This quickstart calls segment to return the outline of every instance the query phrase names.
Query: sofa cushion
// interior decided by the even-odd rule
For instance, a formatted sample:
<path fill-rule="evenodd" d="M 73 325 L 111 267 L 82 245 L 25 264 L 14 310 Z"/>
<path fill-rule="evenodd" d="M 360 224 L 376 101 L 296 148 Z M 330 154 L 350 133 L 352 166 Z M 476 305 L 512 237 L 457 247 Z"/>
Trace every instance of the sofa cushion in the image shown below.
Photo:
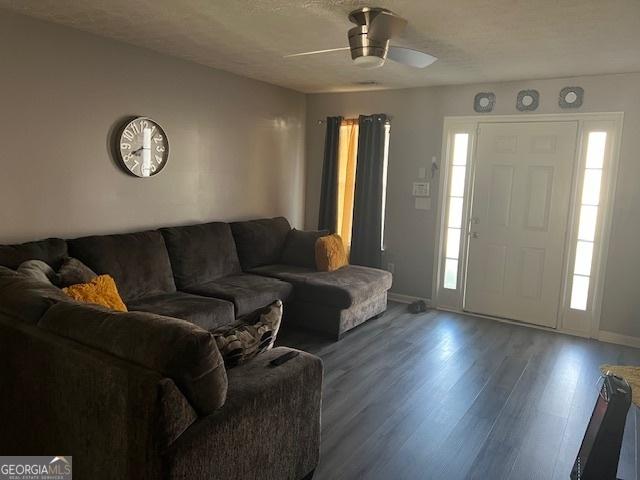
<path fill-rule="evenodd" d="M 226 373 L 223 362 L 212 334 L 192 324 L 180 320 L 147 313 L 119 313 L 95 306 L 75 304 L 56 304 L 46 313 L 37 325 L 41 328 L 161 373 L 171 378 L 198 412 L 204 415 L 211 413 L 222 406 L 226 400 L 227 382 Z"/>
<path fill-rule="evenodd" d="M 91 236 L 68 241 L 70 255 L 77 258 L 98 274 L 109 274 L 114 278 L 124 301 L 128 304 L 131 300 L 166 293 L 171 293 L 176 291 L 174 280 L 168 255 L 162 235 L 157 230 L 127 234 L 98 236 Z"/>
<path fill-rule="evenodd" d="M 54 286 L 26 276 L 5 267 L 0 267 L 0 312 L 18 319 L 30 324 L 36 324 L 45 312 L 54 304 L 60 302 L 73 302 L 61 290 Z"/>
<path fill-rule="evenodd" d="M 265 265 L 277 263 L 280 259 L 286 238 L 291 228 L 289 223 L 283 216 L 270 219 L 262 219 L 232 223 L 231 228 L 235 241 L 240 262 L 243 270 Z"/>
<path fill-rule="evenodd" d="M 57 273 L 46 263 L 40 260 L 29 260 L 24 262 L 17 268 L 17 272 L 22 274 L 30 278 L 52 285 L 57 285 L 59 277 Z"/>
<path fill-rule="evenodd" d="M 0 265 L 16 270 L 23 262 L 30 260 L 41 260 L 50 265 L 54 270 L 58 269 L 67 254 L 67 245 L 64 239 L 50 238 L 44 240 L 14 245 L 0 245 Z"/>
<path fill-rule="evenodd" d="M 90 281 L 97 277 L 96 273 L 79 260 L 75 258 L 69 257 L 65 259 L 57 273 L 58 279 L 57 285 L 62 288 L 78 284 L 91 282 Z"/>
<path fill-rule="evenodd" d="M 211 281 L 224 276 L 239 273 L 241 270 L 231 229 L 228 223 L 214 222 L 209 224 L 164 228 L 160 230 L 164 238 L 169 255 L 176 285 L 178 289 L 183 290 L 189 286 Z"/>
<path fill-rule="evenodd" d="M 306 231 L 298 230 L 294 228 L 288 234 L 286 239 L 281 257 L 281 262 L 285 264 L 298 266 L 316 269 L 315 250 L 315 246 L 318 239 L 329 234 L 328 230 L 316 231 Z"/>
<path fill-rule="evenodd" d="M 126 312 L 127 308 L 120 296 L 116 285 L 112 277 L 108 275 L 100 275 L 91 280 L 90 282 L 72 285 L 61 290 L 68 296 L 79 302 L 98 305 L 120 312 Z"/>
<path fill-rule="evenodd" d="M 349 265 L 332 272 L 320 272 L 305 268 L 279 264 L 251 269 L 252 273 L 274 277 L 293 284 L 295 298 L 302 301 L 329 305 L 339 308 L 348 308 L 353 305 L 361 303 L 388 290 L 392 283 L 392 274 L 386 271 L 367 267 Z"/>
<path fill-rule="evenodd" d="M 283 301 L 277 300 L 271 304 L 244 317 L 236 324 L 230 327 L 223 327 L 211 331 L 226 365 L 229 368 L 245 363 L 259 354 L 271 349 L 274 345 L 281 322 L 283 310 Z"/>
<path fill-rule="evenodd" d="M 233 304 L 220 299 L 203 297 L 182 292 L 173 292 L 175 293 L 164 294 L 133 300 L 127 304 L 129 311 L 143 311 L 165 316 L 178 318 L 194 324 L 206 330 L 210 330 L 225 325 L 232 324 L 235 320 Z"/>
<path fill-rule="evenodd" d="M 247 314 L 272 303 L 277 300 L 287 301 L 292 291 L 292 285 L 277 279 L 258 275 L 244 274 L 237 274 L 218 279 L 214 281 L 192 286 L 186 289 L 189 293 L 228 300 L 233 303 L 235 308 L 235 313 L 237 317 Z"/>

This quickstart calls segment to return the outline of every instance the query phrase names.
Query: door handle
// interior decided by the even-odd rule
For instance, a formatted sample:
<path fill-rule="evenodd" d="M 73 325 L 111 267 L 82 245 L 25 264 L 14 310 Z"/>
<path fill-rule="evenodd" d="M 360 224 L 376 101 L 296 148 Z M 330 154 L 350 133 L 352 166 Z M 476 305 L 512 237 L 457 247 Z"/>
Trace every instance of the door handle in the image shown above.
<path fill-rule="evenodd" d="M 480 237 L 479 236 L 478 232 L 471 232 L 470 234 L 472 238 L 476 239 Z"/>

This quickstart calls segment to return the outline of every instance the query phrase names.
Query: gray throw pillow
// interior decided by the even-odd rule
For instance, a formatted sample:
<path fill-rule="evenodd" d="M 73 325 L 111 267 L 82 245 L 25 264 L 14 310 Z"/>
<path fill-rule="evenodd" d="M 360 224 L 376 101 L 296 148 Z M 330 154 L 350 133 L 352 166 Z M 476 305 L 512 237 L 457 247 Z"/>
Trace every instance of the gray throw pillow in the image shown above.
<path fill-rule="evenodd" d="M 58 271 L 58 286 L 61 288 L 65 288 L 73 285 L 86 283 L 90 282 L 97 277 L 96 273 L 78 259 L 69 257 L 63 261 L 62 265 Z"/>
<path fill-rule="evenodd" d="M 51 285 L 56 285 L 58 281 L 58 277 L 53 268 L 43 261 L 39 260 L 28 260 L 19 265 L 17 272 L 27 276 L 35 280 Z"/>
<path fill-rule="evenodd" d="M 281 322 L 283 310 L 282 301 L 278 300 L 270 305 L 245 316 L 234 326 L 221 327 L 212 331 L 218 348 L 224 360 L 226 367 L 230 368 L 245 363 L 259 354 L 272 348 L 275 342 Z"/>
<path fill-rule="evenodd" d="M 282 253 L 281 258 L 281 262 L 285 264 L 309 268 L 316 270 L 315 249 L 315 244 L 318 238 L 325 236 L 329 234 L 328 230 L 314 231 L 308 231 L 298 230 L 294 228 L 288 233 Z"/>

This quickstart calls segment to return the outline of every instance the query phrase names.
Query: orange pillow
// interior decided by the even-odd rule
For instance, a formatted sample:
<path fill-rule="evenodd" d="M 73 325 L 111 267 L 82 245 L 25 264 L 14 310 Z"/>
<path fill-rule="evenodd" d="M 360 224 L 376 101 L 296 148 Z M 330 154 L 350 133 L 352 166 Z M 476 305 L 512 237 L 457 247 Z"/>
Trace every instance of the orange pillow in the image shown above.
<path fill-rule="evenodd" d="M 120 296 L 113 278 L 108 275 L 101 275 L 86 283 L 73 285 L 62 289 L 65 294 L 77 301 L 87 303 L 95 304 L 103 306 L 119 312 L 128 312 L 127 308 Z"/>
<path fill-rule="evenodd" d="M 336 234 L 331 234 L 333 235 L 324 236 L 317 239 L 315 245 L 315 251 L 316 267 L 318 271 L 324 271 L 329 272 L 334 271 L 344 266 L 348 265 L 348 260 L 343 241 L 340 236 Z"/>

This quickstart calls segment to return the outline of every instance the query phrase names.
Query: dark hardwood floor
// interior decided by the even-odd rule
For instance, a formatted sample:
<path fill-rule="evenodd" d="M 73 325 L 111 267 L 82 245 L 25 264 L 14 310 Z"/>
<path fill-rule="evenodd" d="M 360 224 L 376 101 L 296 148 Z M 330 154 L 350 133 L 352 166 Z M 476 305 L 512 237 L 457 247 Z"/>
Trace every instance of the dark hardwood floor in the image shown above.
<path fill-rule="evenodd" d="M 314 480 L 366 479 L 567 479 L 596 399 L 599 365 L 603 363 L 640 364 L 640 350 L 462 315 L 433 311 L 417 315 L 407 313 L 406 305 L 390 303 L 388 311 L 382 317 L 368 322 L 349 333 L 338 343 L 301 332 L 283 330 L 278 342 L 317 354 L 324 360 L 325 372 L 322 419 L 322 452 Z M 632 405 L 628 416 L 618 477 L 628 480 L 637 478 L 636 455 L 636 408 Z"/>

